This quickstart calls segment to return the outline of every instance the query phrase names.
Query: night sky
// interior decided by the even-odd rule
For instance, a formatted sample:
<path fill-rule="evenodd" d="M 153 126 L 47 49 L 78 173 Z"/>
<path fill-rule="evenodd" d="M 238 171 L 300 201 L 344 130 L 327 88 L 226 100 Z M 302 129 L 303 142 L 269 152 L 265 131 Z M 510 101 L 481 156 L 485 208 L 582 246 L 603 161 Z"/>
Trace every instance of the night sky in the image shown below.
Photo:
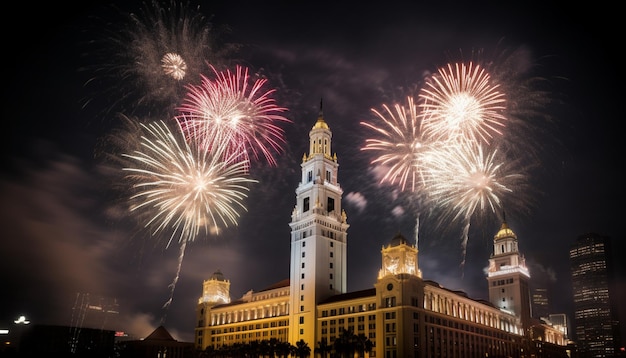
<path fill-rule="evenodd" d="M 324 117 L 333 133 L 332 151 L 337 153 L 343 202 L 348 218 L 348 291 L 372 288 L 380 268 L 380 249 L 398 232 L 414 240 L 416 211 L 406 193 L 378 183 L 371 166 L 372 154 L 361 150 L 370 134 L 360 123 L 374 120 L 372 108 L 401 103 L 423 85 L 424 77 L 451 61 L 468 61 L 495 66 L 505 60 L 521 78 L 541 78 L 539 96 L 541 120 L 529 119 L 528 131 L 516 134 L 519 150 L 539 153 L 529 186 L 520 197 L 532 204 L 527 210 L 506 211 L 506 221 L 517 235 L 534 283 L 548 288 L 552 313 L 567 313 L 573 320 L 568 249 L 580 234 L 594 232 L 612 237 L 617 259 L 626 248 L 622 225 L 625 190 L 620 175 L 625 170 L 621 135 L 623 70 L 618 55 L 617 9 L 594 4 L 557 6 L 546 2 L 525 2 L 519 6 L 466 2 L 449 4 L 389 1 L 352 6 L 327 2 L 192 2 L 187 9 L 205 17 L 190 26 L 208 26 L 212 60 L 224 65 L 239 63 L 266 78 L 290 123 L 282 123 L 287 141 L 274 166 L 253 162 L 251 173 L 259 182 L 250 191 L 238 226 L 223 231 L 219 236 L 199 236 L 187 246 L 170 307 L 164 309 L 178 265 L 179 247 L 136 231 L 120 205 L 124 196 L 110 174 L 114 168 L 102 158 L 107 138 L 120 122 L 119 115 L 167 119 L 181 91 L 155 101 L 150 91 L 159 84 L 127 75 L 138 67 L 127 55 L 144 39 L 145 62 L 151 61 L 150 36 L 136 31 L 127 14 L 141 14 L 141 4 L 121 1 L 116 4 L 94 3 L 71 8 L 66 3 L 16 4 L 19 21 L 3 22 L 4 48 L 3 118 L 9 127 L 2 153 L 3 170 L 0 179 L 3 237 L 0 243 L 3 302 L 0 306 L 0 329 L 24 313 L 33 323 L 70 325 L 77 293 L 117 300 L 119 304 L 119 328 L 142 338 L 162 323 L 179 340 L 193 341 L 195 306 L 202 291 L 202 282 L 219 269 L 230 282 L 233 300 L 250 290 L 260 290 L 289 276 L 290 223 L 303 153 L 308 152 L 308 133 L 317 118 L 322 100 Z M 488 299 L 485 270 L 503 214 L 490 212 L 472 219 L 465 261 L 462 267 L 460 223 L 437 225 L 426 216 L 419 226 L 419 264 L 424 277 L 477 299 Z M 624 260 L 616 262 L 619 285 L 617 296 L 626 299 Z M 196 68 L 206 64 L 209 59 L 195 58 Z M 199 55 L 202 50 L 182 41 Z"/>

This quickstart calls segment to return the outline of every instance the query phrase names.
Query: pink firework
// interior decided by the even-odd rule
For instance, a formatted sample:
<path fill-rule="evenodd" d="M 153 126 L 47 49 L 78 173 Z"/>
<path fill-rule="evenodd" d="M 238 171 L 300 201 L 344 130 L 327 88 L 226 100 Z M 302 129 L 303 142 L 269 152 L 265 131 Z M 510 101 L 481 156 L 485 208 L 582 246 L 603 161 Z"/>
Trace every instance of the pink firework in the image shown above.
<path fill-rule="evenodd" d="M 372 108 L 372 112 L 376 115 L 376 121 L 360 123 L 376 133 L 376 137 L 366 139 L 366 144 L 361 150 L 375 151 L 378 155 L 372 160 L 370 164 L 381 165 L 387 167 L 384 174 L 380 180 L 381 183 L 398 184 L 403 191 L 408 187 L 413 193 L 421 187 L 422 160 L 430 149 L 430 145 L 422 135 L 422 127 L 417 108 L 412 97 L 408 97 L 406 106 L 395 104 L 393 110 L 387 104 L 383 105 L 384 112 Z"/>
<path fill-rule="evenodd" d="M 188 140 L 194 140 L 202 149 L 211 150 L 214 146 L 227 144 L 228 149 L 225 155 L 239 155 L 242 161 L 249 161 L 250 157 L 258 159 L 262 154 L 270 165 L 276 165 L 274 153 L 282 151 L 282 145 L 286 142 L 283 129 L 277 123 L 291 121 L 280 114 L 287 109 L 277 105 L 272 95 L 276 89 L 263 89 L 268 80 L 260 78 L 253 81 L 248 74 L 248 69 L 238 65 L 234 73 L 229 70 L 220 72 L 212 66 L 215 76 L 213 80 L 201 74 L 201 85 L 187 85 L 188 92 L 179 109 L 179 114 L 176 118 Z"/>
<path fill-rule="evenodd" d="M 501 131 L 505 124 L 506 118 L 503 114 L 506 108 L 504 94 L 498 90 L 499 85 L 492 81 L 489 73 L 479 66 L 471 63 L 467 64 L 448 64 L 446 68 L 441 68 L 430 79 L 420 91 L 419 96 L 422 101 L 421 106 L 423 114 L 424 135 L 437 140 L 458 140 L 462 138 L 466 140 L 488 143 L 494 135 L 502 135 Z"/>

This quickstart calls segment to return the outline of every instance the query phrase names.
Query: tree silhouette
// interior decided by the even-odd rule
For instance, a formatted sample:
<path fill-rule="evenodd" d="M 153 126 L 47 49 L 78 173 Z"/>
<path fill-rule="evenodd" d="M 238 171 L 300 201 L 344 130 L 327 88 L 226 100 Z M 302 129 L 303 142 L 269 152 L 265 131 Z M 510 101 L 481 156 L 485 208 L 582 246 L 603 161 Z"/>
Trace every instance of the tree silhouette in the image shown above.
<path fill-rule="evenodd" d="M 310 356 L 311 350 L 311 349 L 306 342 L 302 339 L 298 341 L 297 340 L 294 352 L 297 357 L 300 358 L 305 358 Z"/>
<path fill-rule="evenodd" d="M 362 333 L 357 334 L 359 335 L 354 336 L 354 338 L 355 348 L 359 358 L 363 358 L 365 356 L 365 352 L 370 353 L 372 352 L 374 345 L 372 341 L 366 336 Z"/>
<path fill-rule="evenodd" d="M 334 349 L 336 354 L 340 357 L 354 357 L 354 353 L 356 349 L 356 337 L 352 329 L 347 329 L 343 328 L 341 333 L 335 340 L 333 344 Z"/>
<path fill-rule="evenodd" d="M 333 346 L 328 344 L 327 340 L 324 337 L 322 340 L 317 343 L 317 347 L 315 349 L 315 353 L 320 355 L 322 358 L 326 358 L 328 355 L 328 353 L 332 352 L 333 348 Z"/>

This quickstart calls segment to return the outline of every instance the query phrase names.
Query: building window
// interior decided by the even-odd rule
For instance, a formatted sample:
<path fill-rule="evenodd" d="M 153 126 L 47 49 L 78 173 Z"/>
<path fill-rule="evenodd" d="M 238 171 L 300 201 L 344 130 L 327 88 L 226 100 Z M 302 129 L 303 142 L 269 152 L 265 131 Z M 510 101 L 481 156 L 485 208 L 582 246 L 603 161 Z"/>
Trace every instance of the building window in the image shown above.
<path fill-rule="evenodd" d="M 310 207 L 310 199 L 311 198 L 307 197 L 303 199 L 303 212 L 305 212 L 309 211 Z"/>
<path fill-rule="evenodd" d="M 301 290 L 304 290 L 304 284 L 301 284 Z"/>
<path fill-rule="evenodd" d="M 385 306 L 388 307 L 395 307 L 396 303 L 396 298 L 394 297 L 389 297 L 385 298 Z"/>
<path fill-rule="evenodd" d="M 330 284 L 330 290 L 333 290 L 333 286 L 334 285 Z"/>
<path fill-rule="evenodd" d="M 302 247 L 305 247 L 306 246 L 306 242 L 302 242 Z"/>
<path fill-rule="evenodd" d="M 302 258 L 306 257 L 305 256 L 305 252 L 302 252 Z"/>
<path fill-rule="evenodd" d="M 300 324 L 304 324 L 304 317 L 299 317 L 299 322 Z"/>
<path fill-rule="evenodd" d="M 312 171 L 308 171 L 307 176 L 307 182 L 311 182 L 312 180 Z"/>
<path fill-rule="evenodd" d="M 304 311 L 304 306 L 300 306 L 300 311 Z"/>
<path fill-rule="evenodd" d="M 302 268 L 305 268 L 305 264 L 304 261 L 301 265 Z"/>
<path fill-rule="evenodd" d="M 326 171 L 326 181 L 329 181 L 330 183 L 331 179 L 331 173 L 330 171 Z"/>
<path fill-rule="evenodd" d="M 302 273 L 301 276 L 302 279 L 306 278 L 305 277 L 304 273 Z"/>
<path fill-rule="evenodd" d="M 332 258 L 334 256 L 333 252 L 330 252 L 330 257 Z"/>
<path fill-rule="evenodd" d="M 327 211 L 330 212 L 331 212 L 335 210 L 335 203 L 334 198 L 330 198 L 330 196 L 327 200 Z"/>
<path fill-rule="evenodd" d="M 330 279 L 333 279 L 333 275 L 334 274 L 330 273 Z"/>
<path fill-rule="evenodd" d="M 330 268 L 333 268 L 333 264 L 331 261 L 330 266 Z"/>

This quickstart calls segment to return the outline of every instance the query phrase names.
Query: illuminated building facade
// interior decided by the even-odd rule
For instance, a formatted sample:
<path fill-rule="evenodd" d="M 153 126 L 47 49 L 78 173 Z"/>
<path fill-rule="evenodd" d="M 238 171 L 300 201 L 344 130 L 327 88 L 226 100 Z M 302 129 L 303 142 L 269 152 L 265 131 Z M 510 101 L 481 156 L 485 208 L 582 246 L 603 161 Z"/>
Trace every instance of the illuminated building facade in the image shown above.
<path fill-rule="evenodd" d="M 594 233 L 582 234 L 571 246 L 569 253 L 570 259 L 574 300 L 574 318 L 573 322 L 575 339 L 584 357 L 611 357 L 616 355 L 620 346 L 620 335 L 615 300 L 611 295 L 611 286 L 613 282 L 613 269 L 612 264 L 610 238 Z"/>
<path fill-rule="evenodd" d="M 319 355 L 318 348 L 322 345 L 332 346 L 345 330 L 371 341 L 372 349 L 366 357 L 402 358 L 409 357 L 530 357 L 533 345 L 528 337 L 530 331 L 530 302 L 528 290 L 529 275 L 517 250 L 517 239 L 505 222 L 495 239 L 489 281 L 497 290 L 490 292 L 491 302 L 472 299 L 463 292 L 446 289 L 435 282 L 423 279 L 418 263 L 418 249 L 398 233 L 381 250 L 381 266 L 374 288 L 347 293 L 347 214 L 341 209 L 342 190 L 339 184 L 337 155 L 331 153 L 331 131 L 320 110 L 319 117 L 309 133 L 310 142 L 309 151 L 302 159 L 302 177 L 296 191 L 296 204 L 292 213 L 290 273 L 288 278 L 258 292 L 250 291 L 232 302 L 227 294 L 214 295 L 218 287 L 225 288 L 229 285 L 220 272 L 204 283 L 203 292 L 196 309 L 195 347 L 202 350 L 257 342 L 272 339 L 294 345 L 303 340 L 312 350 L 311 356 Z M 534 330 L 535 339 L 542 341 L 540 346 L 549 345 L 559 348 L 563 346 L 563 335 L 545 324 Z M 503 297 L 507 306 L 492 303 Z M 507 295 L 501 297 L 502 288 Z"/>
<path fill-rule="evenodd" d="M 510 312 L 520 318 L 525 328 L 530 325 L 531 312 L 529 283 L 530 275 L 525 263 L 525 259 L 520 253 L 518 249 L 518 242 L 516 234 L 509 228 L 506 222 L 503 222 L 499 231 L 494 237 L 493 251 L 489 261 L 488 276 L 487 278 L 489 286 L 489 299 L 492 304 L 502 310 Z"/>

